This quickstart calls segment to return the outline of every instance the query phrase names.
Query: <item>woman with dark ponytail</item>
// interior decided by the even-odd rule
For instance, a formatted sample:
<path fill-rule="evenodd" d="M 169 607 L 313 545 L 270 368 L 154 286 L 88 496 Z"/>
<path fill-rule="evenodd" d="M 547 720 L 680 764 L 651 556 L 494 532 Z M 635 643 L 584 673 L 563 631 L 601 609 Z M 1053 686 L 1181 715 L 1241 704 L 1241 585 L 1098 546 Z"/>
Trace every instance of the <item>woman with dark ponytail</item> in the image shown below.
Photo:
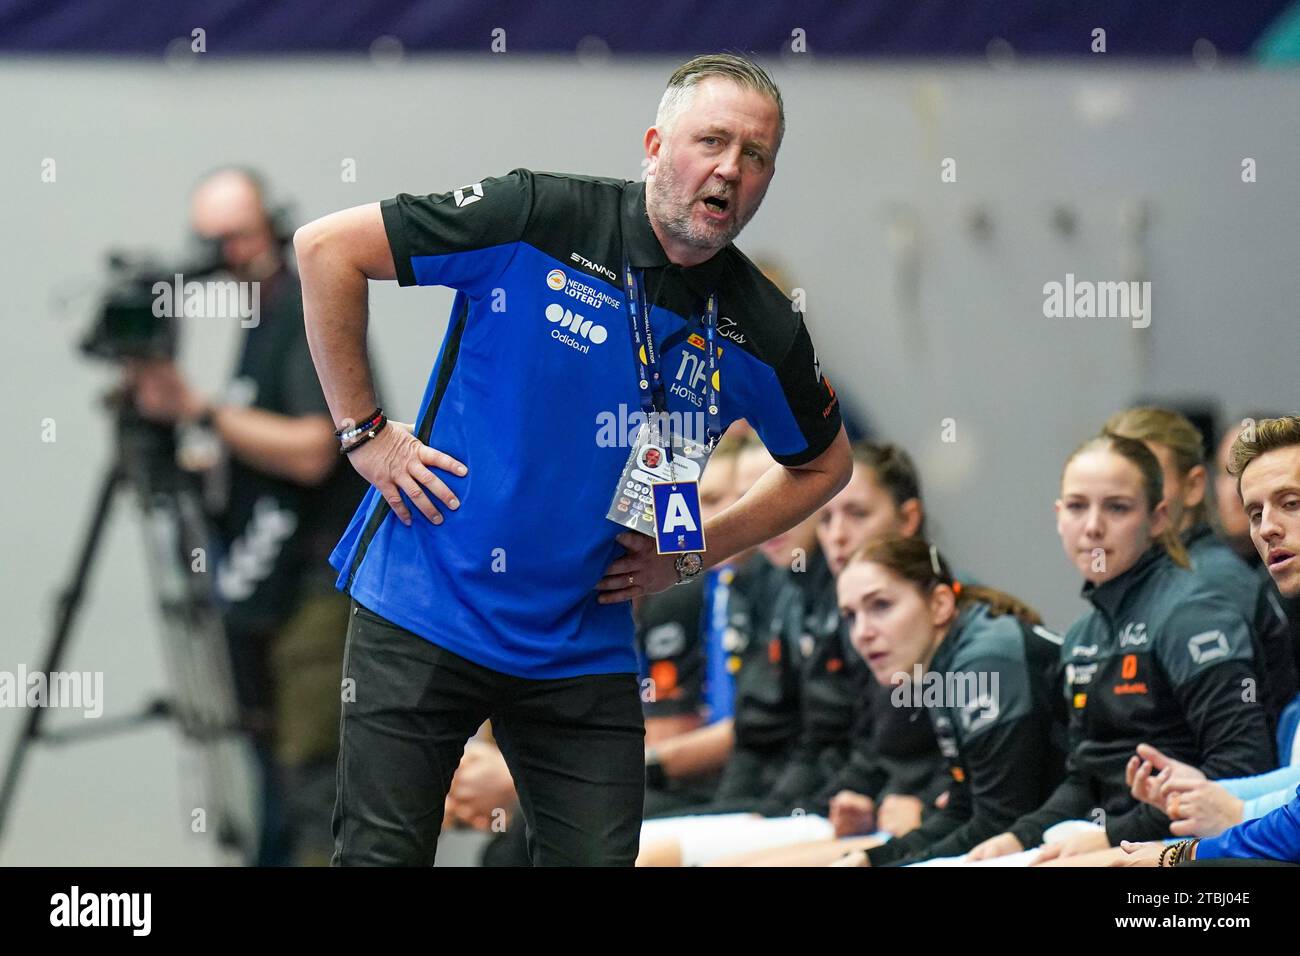
<path fill-rule="evenodd" d="M 906 835 L 873 847 L 873 841 L 842 841 L 841 850 L 855 844 L 863 845 L 836 865 L 903 865 L 937 857 L 960 856 L 1044 801 L 1064 775 L 1063 741 L 1052 725 L 1064 715 L 1056 682 L 1060 637 L 1043 628 L 1038 614 L 1025 603 L 999 590 L 959 584 L 936 547 L 920 539 L 893 536 L 873 540 L 853 555 L 837 580 L 840 609 L 849 620 L 851 643 L 881 685 L 893 685 L 892 696 L 899 706 L 920 703 L 928 714 L 948 763 L 950 778 L 946 806 Z"/>

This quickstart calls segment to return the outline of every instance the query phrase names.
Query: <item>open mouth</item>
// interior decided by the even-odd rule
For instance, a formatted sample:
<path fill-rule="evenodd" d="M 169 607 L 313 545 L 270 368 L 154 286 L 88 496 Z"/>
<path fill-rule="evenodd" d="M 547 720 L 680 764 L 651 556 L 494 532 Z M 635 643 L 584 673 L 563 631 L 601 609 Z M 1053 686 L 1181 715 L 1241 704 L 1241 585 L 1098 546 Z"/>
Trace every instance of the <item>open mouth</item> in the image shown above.
<path fill-rule="evenodd" d="M 724 198 L 716 196 L 708 196 L 703 199 L 704 204 L 712 210 L 718 213 L 725 213 L 729 206 L 729 201 Z"/>
<path fill-rule="evenodd" d="M 1271 567 L 1284 563 L 1294 557 L 1294 553 L 1287 551 L 1277 551 L 1269 554 L 1268 559 L 1268 566 Z"/>

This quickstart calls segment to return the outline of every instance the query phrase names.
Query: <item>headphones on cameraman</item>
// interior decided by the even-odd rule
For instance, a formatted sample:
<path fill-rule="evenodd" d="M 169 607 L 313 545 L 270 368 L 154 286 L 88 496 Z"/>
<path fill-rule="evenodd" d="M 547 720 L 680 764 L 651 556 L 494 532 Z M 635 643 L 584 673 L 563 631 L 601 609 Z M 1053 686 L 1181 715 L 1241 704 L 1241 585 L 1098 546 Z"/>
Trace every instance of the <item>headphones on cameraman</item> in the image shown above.
<path fill-rule="evenodd" d="M 270 196 L 270 190 L 262 173 L 253 167 L 240 164 L 225 164 L 214 168 L 203 174 L 197 182 L 202 183 L 221 173 L 235 173 L 245 178 L 252 184 L 258 195 L 265 221 L 283 257 L 285 249 L 292 243 L 295 228 L 292 204 L 286 203 L 273 203 Z"/>

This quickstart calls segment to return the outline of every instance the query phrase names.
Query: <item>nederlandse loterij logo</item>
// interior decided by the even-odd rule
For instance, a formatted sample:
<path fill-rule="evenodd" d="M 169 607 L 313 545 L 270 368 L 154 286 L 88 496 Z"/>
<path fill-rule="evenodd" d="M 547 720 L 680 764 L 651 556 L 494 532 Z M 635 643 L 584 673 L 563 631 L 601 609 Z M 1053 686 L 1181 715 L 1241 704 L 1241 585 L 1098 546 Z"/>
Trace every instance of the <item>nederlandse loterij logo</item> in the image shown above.
<path fill-rule="evenodd" d="M 453 194 L 457 207 L 463 207 L 477 202 L 483 198 L 484 194 L 481 182 L 460 187 L 455 189 Z"/>
<path fill-rule="evenodd" d="M 546 276 L 547 286 L 554 291 L 561 291 L 580 305 L 595 310 L 610 307 L 617 310 L 623 305 L 618 298 L 566 273 L 561 269 L 556 268 L 549 271 Z"/>
<path fill-rule="evenodd" d="M 607 340 L 608 333 L 605 327 L 565 308 L 557 303 L 550 303 L 545 310 L 547 321 L 560 327 L 551 329 L 551 337 L 584 353 L 589 352 L 590 346 L 579 341 L 579 337 L 597 346 Z M 567 328 L 570 334 L 560 331 Z"/>

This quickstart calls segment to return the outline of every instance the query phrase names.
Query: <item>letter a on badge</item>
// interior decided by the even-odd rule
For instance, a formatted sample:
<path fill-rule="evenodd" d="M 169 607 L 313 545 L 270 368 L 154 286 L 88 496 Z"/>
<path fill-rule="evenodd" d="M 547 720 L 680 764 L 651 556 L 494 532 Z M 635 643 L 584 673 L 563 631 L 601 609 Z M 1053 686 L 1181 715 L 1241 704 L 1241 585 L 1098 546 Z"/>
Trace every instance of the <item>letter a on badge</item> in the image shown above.
<path fill-rule="evenodd" d="M 695 481 L 655 482 L 652 489 L 657 549 L 659 554 L 687 553 L 704 550 L 704 539 L 699 507 L 698 486 Z"/>

